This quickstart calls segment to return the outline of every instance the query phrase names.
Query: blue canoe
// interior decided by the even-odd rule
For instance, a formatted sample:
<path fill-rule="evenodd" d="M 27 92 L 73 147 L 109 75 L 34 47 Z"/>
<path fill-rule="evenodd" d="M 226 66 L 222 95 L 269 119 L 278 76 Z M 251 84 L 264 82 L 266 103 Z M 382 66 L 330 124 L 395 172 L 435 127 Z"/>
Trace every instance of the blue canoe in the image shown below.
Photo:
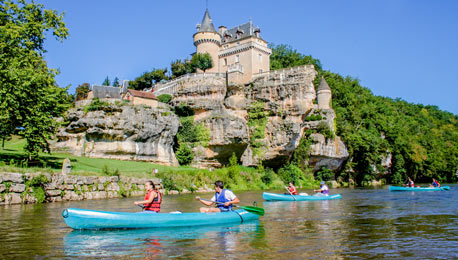
<path fill-rule="evenodd" d="M 220 213 L 138 213 L 116 212 L 101 211 L 72 208 L 63 210 L 62 215 L 66 224 L 73 229 L 125 229 L 148 228 L 179 227 L 183 227 L 209 225 L 217 225 L 231 223 L 241 223 L 253 220 L 258 220 L 259 216 L 242 209 Z"/>
<path fill-rule="evenodd" d="M 284 194 L 272 193 L 264 192 L 263 195 L 263 199 L 267 201 L 310 201 L 325 200 L 340 199 L 343 197 L 339 194 L 327 195 L 312 195 L 314 196 L 296 195 Z"/>
<path fill-rule="evenodd" d="M 412 187 L 394 186 L 389 186 L 389 191 L 438 191 L 449 190 L 450 188 L 449 186 L 445 186 L 436 188 L 434 187 Z"/>

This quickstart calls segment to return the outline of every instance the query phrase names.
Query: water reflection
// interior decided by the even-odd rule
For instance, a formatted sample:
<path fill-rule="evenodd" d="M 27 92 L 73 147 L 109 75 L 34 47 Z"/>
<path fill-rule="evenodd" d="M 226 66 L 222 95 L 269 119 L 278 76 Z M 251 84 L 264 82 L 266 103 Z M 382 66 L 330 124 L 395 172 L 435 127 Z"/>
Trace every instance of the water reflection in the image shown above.
<path fill-rule="evenodd" d="M 259 221 L 254 221 L 243 224 L 236 224 L 217 226 L 208 226 L 188 228 L 170 228 L 148 229 L 120 230 L 102 231 L 80 230 L 76 230 L 67 234 L 64 239 L 64 243 L 65 255 L 70 256 L 98 257 L 117 256 L 151 256 L 155 255 L 164 256 L 189 256 L 194 253 L 190 252 L 189 248 L 194 248 L 197 254 L 201 254 L 203 249 L 210 245 L 213 249 L 217 248 L 223 252 L 230 252 L 236 250 L 239 245 L 240 236 L 258 239 L 255 234 L 260 231 Z"/>

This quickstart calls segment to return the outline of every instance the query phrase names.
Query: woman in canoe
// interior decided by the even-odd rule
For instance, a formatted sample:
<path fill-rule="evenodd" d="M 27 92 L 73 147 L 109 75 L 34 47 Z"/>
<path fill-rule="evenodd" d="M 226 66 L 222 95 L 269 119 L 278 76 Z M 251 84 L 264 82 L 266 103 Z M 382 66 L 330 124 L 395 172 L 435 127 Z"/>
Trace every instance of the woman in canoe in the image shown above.
<path fill-rule="evenodd" d="M 297 189 L 296 188 L 291 181 L 290 183 L 289 181 L 289 185 L 287 189 L 288 189 L 289 193 L 287 193 L 285 194 L 298 195 Z"/>
<path fill-rule="evenodd" d="M 160 205 L 162 201 L 162 196 L 159 191 L 159 190 L 155 189 L 155 184 L 151 181 L 147 181 L 146 183 L 145 181 L 145 186 L 146 194 L 143 201 L 135 201 L 134 204 L 137 205 L 143 205 L 144 212 L 147 213 L 159 213 L 160 209 Z"/>
<path fill-rule="evenodd" d="M 215 181 L 215 194 L 210 201 L 201 199 L 199 196 L 195 198 L 206 206 L 210 206 L 216 203 L 216 207 L 213 208 L 201 207 L 200 210 L 201 213 L 214 212 L 226 212 L 232 210 L 232 205 L 240 202 L 233 192 L 227 189 L 224 189 L 224 183 L 221 181 Z"/>
<path fill-rule="evenodd" d="M 404 184 L 405 186 L 410 187 L 415 187 L 413 180 L 409 177 L 408 178 L 407 184 Z"/>
<path fill-rule="evenodd" d="M 316 190 L 313 191 L 317 192 L 321 192 L 318 194 L 323 195 L 329 195 L 329 188 L 325 183 L 324 181 L 321 181 L 320 185 L 320 189 Z"/>

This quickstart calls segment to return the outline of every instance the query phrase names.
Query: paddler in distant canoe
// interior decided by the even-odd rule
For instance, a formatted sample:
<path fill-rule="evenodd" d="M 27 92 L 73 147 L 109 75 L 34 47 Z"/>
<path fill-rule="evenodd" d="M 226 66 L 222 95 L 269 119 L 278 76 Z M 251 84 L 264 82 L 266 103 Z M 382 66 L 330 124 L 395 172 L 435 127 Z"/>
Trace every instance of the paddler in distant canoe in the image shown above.
<path fill-rule="evenodd" d="M 316 190 L 313 191 L 318 192 L 320 193 L 316 194 L 317 195 L 325 195 L 325 196 L 329 195 L 329 188 L 325 183 L 324 181 L 321 181 L 320 185 L 320 189 Z"/>
<path fill-rule="evenodd" d="M 439 188 L 440 187 L 440 183 L 434 178 L 433 177 L 433 181 L 431 185 L 430 186 L 430 187 Z"/>
<path fill-rule="evenodd" d="M 232 211 L 232 204 L 238 204 L 240 201 L 232 191 L 224 188 L 224 183 L 221 181 L 216 181 L 214 184 L 215 191 L 215 195 L 211 199 L 210 201 L 202 199 L 198 197 L 195 198 L 206 206 L 210 206 L 216 203 L 216 207 L 211 208 L 205 207 L 201 207 L 200 210 L 201 213 L 216 212 L 223 212 Z"/>

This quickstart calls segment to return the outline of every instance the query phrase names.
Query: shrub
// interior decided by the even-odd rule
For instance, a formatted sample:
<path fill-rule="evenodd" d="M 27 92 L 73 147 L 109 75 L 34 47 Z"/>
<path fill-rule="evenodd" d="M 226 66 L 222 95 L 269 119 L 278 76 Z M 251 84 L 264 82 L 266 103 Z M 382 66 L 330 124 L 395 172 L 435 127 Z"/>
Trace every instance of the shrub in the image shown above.
<path fill-rule="evenodd" d="M 169 103 L 171 101 L 172 97 L 171 95 L 167 94 L 161 94 L 163 95 L 159 95 L 157 98 L 159 102 L 165 103 Z"/>
<path fill-rule="evenodd" d="M 329 126 L 326 122 L 323 121 L 319 123 L 317 127 L 317 132 L 321 134 L 327 139 L 331 139 L 335 137 L 335 135 L 331 128 Z"/>
<path fill-rule="evenodd" d="M 180 144 L 180 145 L 177 151 L 176 152 L 176 157 L 180 165 L 187 165 L 191 163 L 194 157 L 192 151 L 187 144 Z"/>
<path fill-rule="evenodd" d="M 327 166 L 321 166 L 321 168 L 315 173 L 315 177 L 317 180 L 324 181 L 328 181 L 333 179 L 334 177 L 334 172 L 326 167 Z"/>
<path fill-rule="evenodd" d="M 283 182 L 286 183 L 292 182 L 298 184 L 296 183 L 300 183 L 303 178 L 303 173 L 300 168 L 296 166 L 293 164 L 288 164 L 284 166 L 278 171 L 278 174 Z"/>
<path fill-rule="evenodd" d="M 275 175 L 274 171 L 271 169 L 269 168 L 265 170 L 263 176 L 262 174 L 261 180 L 264 184 L 269 185 L 272 183 Z"/>

